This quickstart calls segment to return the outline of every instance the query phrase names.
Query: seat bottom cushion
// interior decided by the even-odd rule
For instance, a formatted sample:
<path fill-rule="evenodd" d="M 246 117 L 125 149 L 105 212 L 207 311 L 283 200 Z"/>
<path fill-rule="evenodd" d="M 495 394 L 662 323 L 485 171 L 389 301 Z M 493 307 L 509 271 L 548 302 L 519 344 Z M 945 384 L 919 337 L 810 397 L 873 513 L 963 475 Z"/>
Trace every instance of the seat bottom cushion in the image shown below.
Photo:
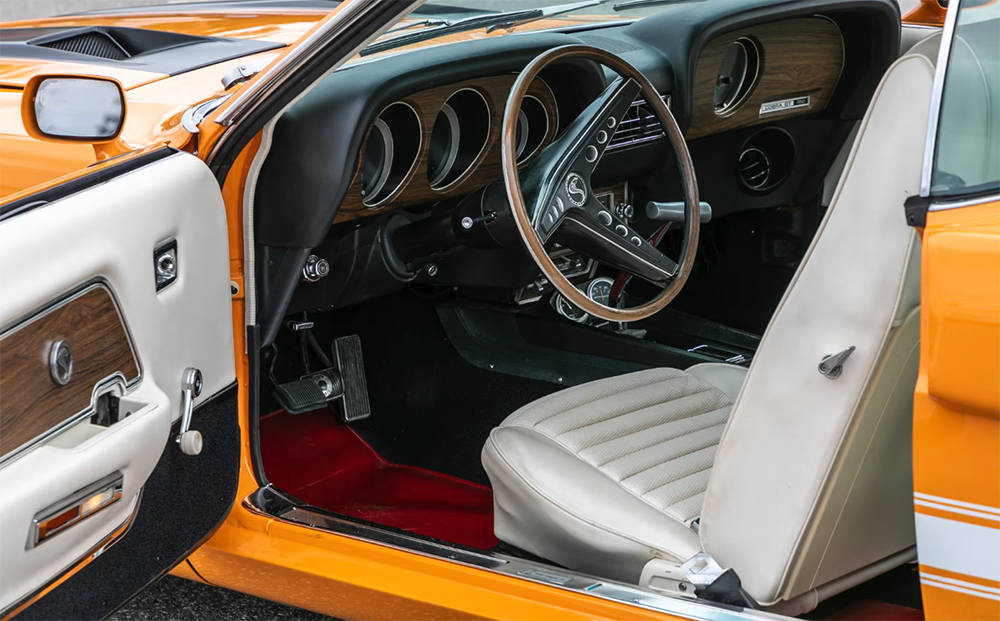
<path fill-rule="evenodd" d="M 494 489 L 494 530 L 499 539 L 570 568 L 619 580 L 637 582 L 644 564 L 654 557 L 682 562 L 702 550 L 698 536 L 688 525 L 698 516 L 717 447 L 746 369 L 729 365 L 699 365 L 686 372 L 673 369 L 654 369 L 601 380 L 567 389 L 524 406 L 493 430 L 483 452 L 483 463 Z"/>

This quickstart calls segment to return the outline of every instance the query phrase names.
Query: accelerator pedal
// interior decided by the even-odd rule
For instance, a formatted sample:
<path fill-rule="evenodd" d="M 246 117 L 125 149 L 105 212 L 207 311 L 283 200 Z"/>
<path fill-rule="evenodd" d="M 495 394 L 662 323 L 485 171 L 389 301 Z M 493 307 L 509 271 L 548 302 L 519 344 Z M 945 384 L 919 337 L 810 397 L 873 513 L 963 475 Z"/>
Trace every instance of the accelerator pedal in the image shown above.
<path fill-rule="evenodd" d="M 369 417 L 371 411 L 363 360 L 361 341 L 357 335 L 351 335 L 336 339 L 333 346 L 335 361 L 338 366 L 343 393 L 340 410 L 342 419 L 346 422 L 351 422 Z"/>

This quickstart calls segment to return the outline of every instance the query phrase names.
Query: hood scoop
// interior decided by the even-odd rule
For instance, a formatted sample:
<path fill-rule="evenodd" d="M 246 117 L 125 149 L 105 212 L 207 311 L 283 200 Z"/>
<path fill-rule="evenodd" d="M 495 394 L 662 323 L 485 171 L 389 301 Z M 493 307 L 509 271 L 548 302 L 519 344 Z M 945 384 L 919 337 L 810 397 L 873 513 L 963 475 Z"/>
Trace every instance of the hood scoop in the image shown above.
<path fill-rule="evenodd" d="M 171 76 L 234 59 L 285 47 L 282 43 L 249 39 L 210 37 L 150 29 L 105 25 L 75 27 L 4 27 L 0 24 L 0 57 L 7 59 L 25 59 L 37 61 L 110 66 Z M 225 69 L 219 70 L 220 78 Z"/>
<path fill-rule="evenodd" d="M 54 39 L 47 38 L 45 42 L 31 43 L 37 46 L 112 60 L 120 61 L 130 58 L 133 54 L 129 53 L 122 44 L 107 32 L 100 29 L 92 29 L 86 32 L 74 31 Z"/>

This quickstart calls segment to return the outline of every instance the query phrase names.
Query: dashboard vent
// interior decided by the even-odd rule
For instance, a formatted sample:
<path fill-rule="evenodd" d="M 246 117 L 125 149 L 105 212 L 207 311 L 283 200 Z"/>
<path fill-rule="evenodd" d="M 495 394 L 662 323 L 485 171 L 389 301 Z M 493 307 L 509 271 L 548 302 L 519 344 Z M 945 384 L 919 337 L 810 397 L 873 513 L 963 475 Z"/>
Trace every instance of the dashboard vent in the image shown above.
<path fill-rule="evenodd" d="M 99 30 L 93 30 L 86 32 L 72 35 L 64 38 L 52 40 L 37 44 L 37 46 L 112 60 L 126 60 L 132 56 L 109 34 Z"/>
<path fill-rule="evenodd" d="M 663 138 L 665 134 L 652 109 L 644 99 L 637 99 L 631 105 L 609 142 L 608 150 L 613 150 L 653 141 Z M 669 110 L 671 106 L 670 95 L 661 96 Z"/>
<path fill-rule="evenodd" d="M 766 188 L 770 180 L 771 174 L 771 164 L 765 152 L 758 148 L 752 147 L 745 149 L 740 156 L 738 164 L 739 172 L 742 182 L 748 187 L 755 190 L 760 190 Z"/>

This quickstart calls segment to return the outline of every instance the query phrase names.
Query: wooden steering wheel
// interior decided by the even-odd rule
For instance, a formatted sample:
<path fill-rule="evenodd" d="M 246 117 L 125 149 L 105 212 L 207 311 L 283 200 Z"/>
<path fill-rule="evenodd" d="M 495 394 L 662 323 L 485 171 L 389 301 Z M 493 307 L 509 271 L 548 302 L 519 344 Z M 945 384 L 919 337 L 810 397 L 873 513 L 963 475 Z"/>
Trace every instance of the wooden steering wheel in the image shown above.
<path fill-rule="evenodd" d="M 564 297 L 589 314 L 610 321 L 636 321 L 653 315 L 675 298 L 689 277 L 697 248 L 700 229 L 698 189 L 694 169 L 686 143 L 673 116 L 653 86 L 637 69 L 613 54 L 586 45 L 570 45 L 552 49 L 538 56 L 520 73 L 507 99 L 502 128 L 502 159 L 505 188 L 519 235 L 543 274 Z M 673 147 L 683 181 L 685 224 L 681 256 L 678 262 L 671 260 L 598 201 L 591 186 L 591 177 L 615 131 L 633 102 L 640 94 L 661 124 Z M 516 161 L 516 127 L 521 104 L 530 84 L 547 65 L 570 58 L 589 59 L 611 68 L 620 76 L 519 174 Z M 550 241 L 578 251 L 589 257 L 664 287 L 656 297 L 643 305 L 629 308 L 614 308 L 600 304 L 587 296 L 562 275 L 544 248 Z"/>

